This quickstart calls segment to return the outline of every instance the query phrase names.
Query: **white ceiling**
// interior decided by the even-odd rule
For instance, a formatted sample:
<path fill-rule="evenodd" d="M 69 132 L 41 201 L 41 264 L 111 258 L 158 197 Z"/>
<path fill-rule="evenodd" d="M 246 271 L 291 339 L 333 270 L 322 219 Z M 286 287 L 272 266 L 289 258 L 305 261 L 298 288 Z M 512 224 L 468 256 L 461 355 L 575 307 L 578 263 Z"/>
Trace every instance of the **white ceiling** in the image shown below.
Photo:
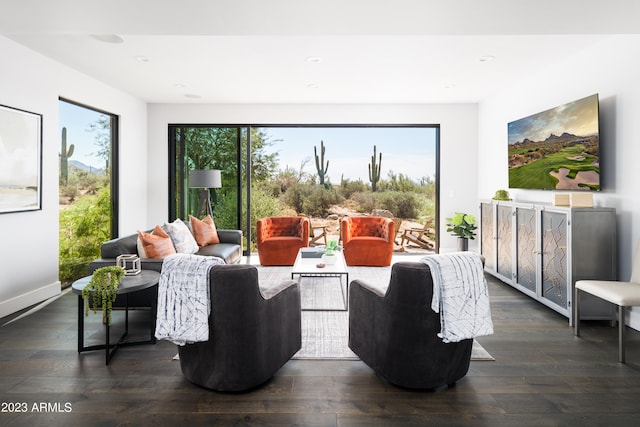
<path fill-rule="evenodd" d="M 21 44 L 146 101 L 156 103 L 412 103 L 478 102 L 508 81 L 552 64 L 613 34 L 640 34 L 640 2 L 633 0 L 396 0 L 232 0 L 100 0 L 0 0 L 0 33 Z M 119 35 L 123 43 L 104 43 L 91 35 Z M 308 58 L 319 58 L 319 62 L 309 62 Z"/>

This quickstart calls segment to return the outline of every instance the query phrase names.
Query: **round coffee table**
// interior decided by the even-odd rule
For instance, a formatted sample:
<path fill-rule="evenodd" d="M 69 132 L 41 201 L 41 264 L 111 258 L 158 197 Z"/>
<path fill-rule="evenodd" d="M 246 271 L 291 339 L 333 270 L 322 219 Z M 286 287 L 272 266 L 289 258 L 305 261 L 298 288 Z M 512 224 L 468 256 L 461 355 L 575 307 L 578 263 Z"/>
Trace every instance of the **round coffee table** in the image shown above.
<path fill-rule="evenodd" d="M 110 325 L 105 322 L 105 344 L 86 346 L 84 344 L 84 301 L 82 297 L 82 290 L 91 280 L 92 276 L 83 277 L 72 284 L 72 292 L 78 295 L 78 352 L 80 352 L 105 349 L 105 364 L 108 365 L 111 359 L 119 347 L 156 343 L 155 332 L 157 297 L 152 298 L 151 315 L 150 336 L 149 340 L 137 341 L 124 341 L 128 334 L 129 304 L 129 295 L 134 292 L 157 286 L 160 277 L 160 273 L 150 270 L 141 270 L 140 274 L 129 276 L 124 276 L 118 288 L 117 293 L 119 295 L 123 294 L 126 298 L 125 315 L 125 331 L 116 343 L 110 345 Z"/>

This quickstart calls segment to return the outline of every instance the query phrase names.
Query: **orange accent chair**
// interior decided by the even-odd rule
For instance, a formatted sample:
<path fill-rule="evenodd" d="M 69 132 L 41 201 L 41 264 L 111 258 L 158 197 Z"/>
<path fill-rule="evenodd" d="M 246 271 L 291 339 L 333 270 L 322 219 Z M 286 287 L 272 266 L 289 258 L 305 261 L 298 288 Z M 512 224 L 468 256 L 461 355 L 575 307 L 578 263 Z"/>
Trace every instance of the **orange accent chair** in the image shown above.
<path fill-rule="evenodd" d="M 308 247 L 309 235 L 309 219 L 305 217 L 289 216 L 281 217 L 268 217 L 257 220 L 257 243 L 259 259 L 261 265 L 274 265 L 289 266 L 293 265 L 300 248 L 304 247 Z"/>
<path fill-rule="evenodd" d="M 344 217 L 341 222 L 341 236 L 344 255 L 347 265 L 370 266 L 390 266 L 394 247 L 394 223 L 392 219 L 388 218 L 371 216 Z"/>

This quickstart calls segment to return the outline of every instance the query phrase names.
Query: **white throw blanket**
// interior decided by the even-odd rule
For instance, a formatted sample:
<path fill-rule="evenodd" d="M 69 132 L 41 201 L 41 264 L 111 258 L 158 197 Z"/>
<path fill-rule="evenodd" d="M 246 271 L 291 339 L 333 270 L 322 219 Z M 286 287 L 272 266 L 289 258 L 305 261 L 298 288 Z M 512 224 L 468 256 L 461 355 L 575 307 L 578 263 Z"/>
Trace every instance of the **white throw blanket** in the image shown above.
<path fill-rule="evenodd" d="M 430 267 L 434 284 L 433 296 L 431 307 L 436 313 L 440 312 L 441 324 L 441 331 L 438 335 L 445 342 L 457 342 L 474 337 L 493 334 L 493 326 L 491 316 L 488 289 L 480 256 L 473 252 L 456 252 L 447 254 L 425 256 L 420 260 Z"/>
<path fill-rule="evenodd" d="M 188 343 L 207 341 L 209 337 L 208 319 L 210 312 L 209 277 L 210 268 L 216 264 L 225 264 L 221 258 L 178 253 L 164 258 L 158 289 L 157 320 L 155 334 L 156 338 L 168 340 L 178 345 L 184 345 Z"/>

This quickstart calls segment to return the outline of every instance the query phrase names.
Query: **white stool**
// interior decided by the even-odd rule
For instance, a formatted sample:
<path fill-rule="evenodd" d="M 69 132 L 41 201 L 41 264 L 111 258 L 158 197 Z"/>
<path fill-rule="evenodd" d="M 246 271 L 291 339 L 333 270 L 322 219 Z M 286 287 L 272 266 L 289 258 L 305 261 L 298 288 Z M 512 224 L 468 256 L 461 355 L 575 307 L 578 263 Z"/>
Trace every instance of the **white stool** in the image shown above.
<path fill-rule="evenodd" d="M 614 304 L 618 306 L 619 342 L 619 363 L 625 363 L 625 317 L 626 307 L 636 306 L 640 306 L 640 243 L 635 254 L 632 270 L 631 279 L 629 282 L 613 281 L 589 280 L 583 280 L 577 281 L 575 285 L 574 314 L 575 336 L 579 336 L 579 327 L 580 323 L 579 308 L 579 292 L 585 292 Z"/>

